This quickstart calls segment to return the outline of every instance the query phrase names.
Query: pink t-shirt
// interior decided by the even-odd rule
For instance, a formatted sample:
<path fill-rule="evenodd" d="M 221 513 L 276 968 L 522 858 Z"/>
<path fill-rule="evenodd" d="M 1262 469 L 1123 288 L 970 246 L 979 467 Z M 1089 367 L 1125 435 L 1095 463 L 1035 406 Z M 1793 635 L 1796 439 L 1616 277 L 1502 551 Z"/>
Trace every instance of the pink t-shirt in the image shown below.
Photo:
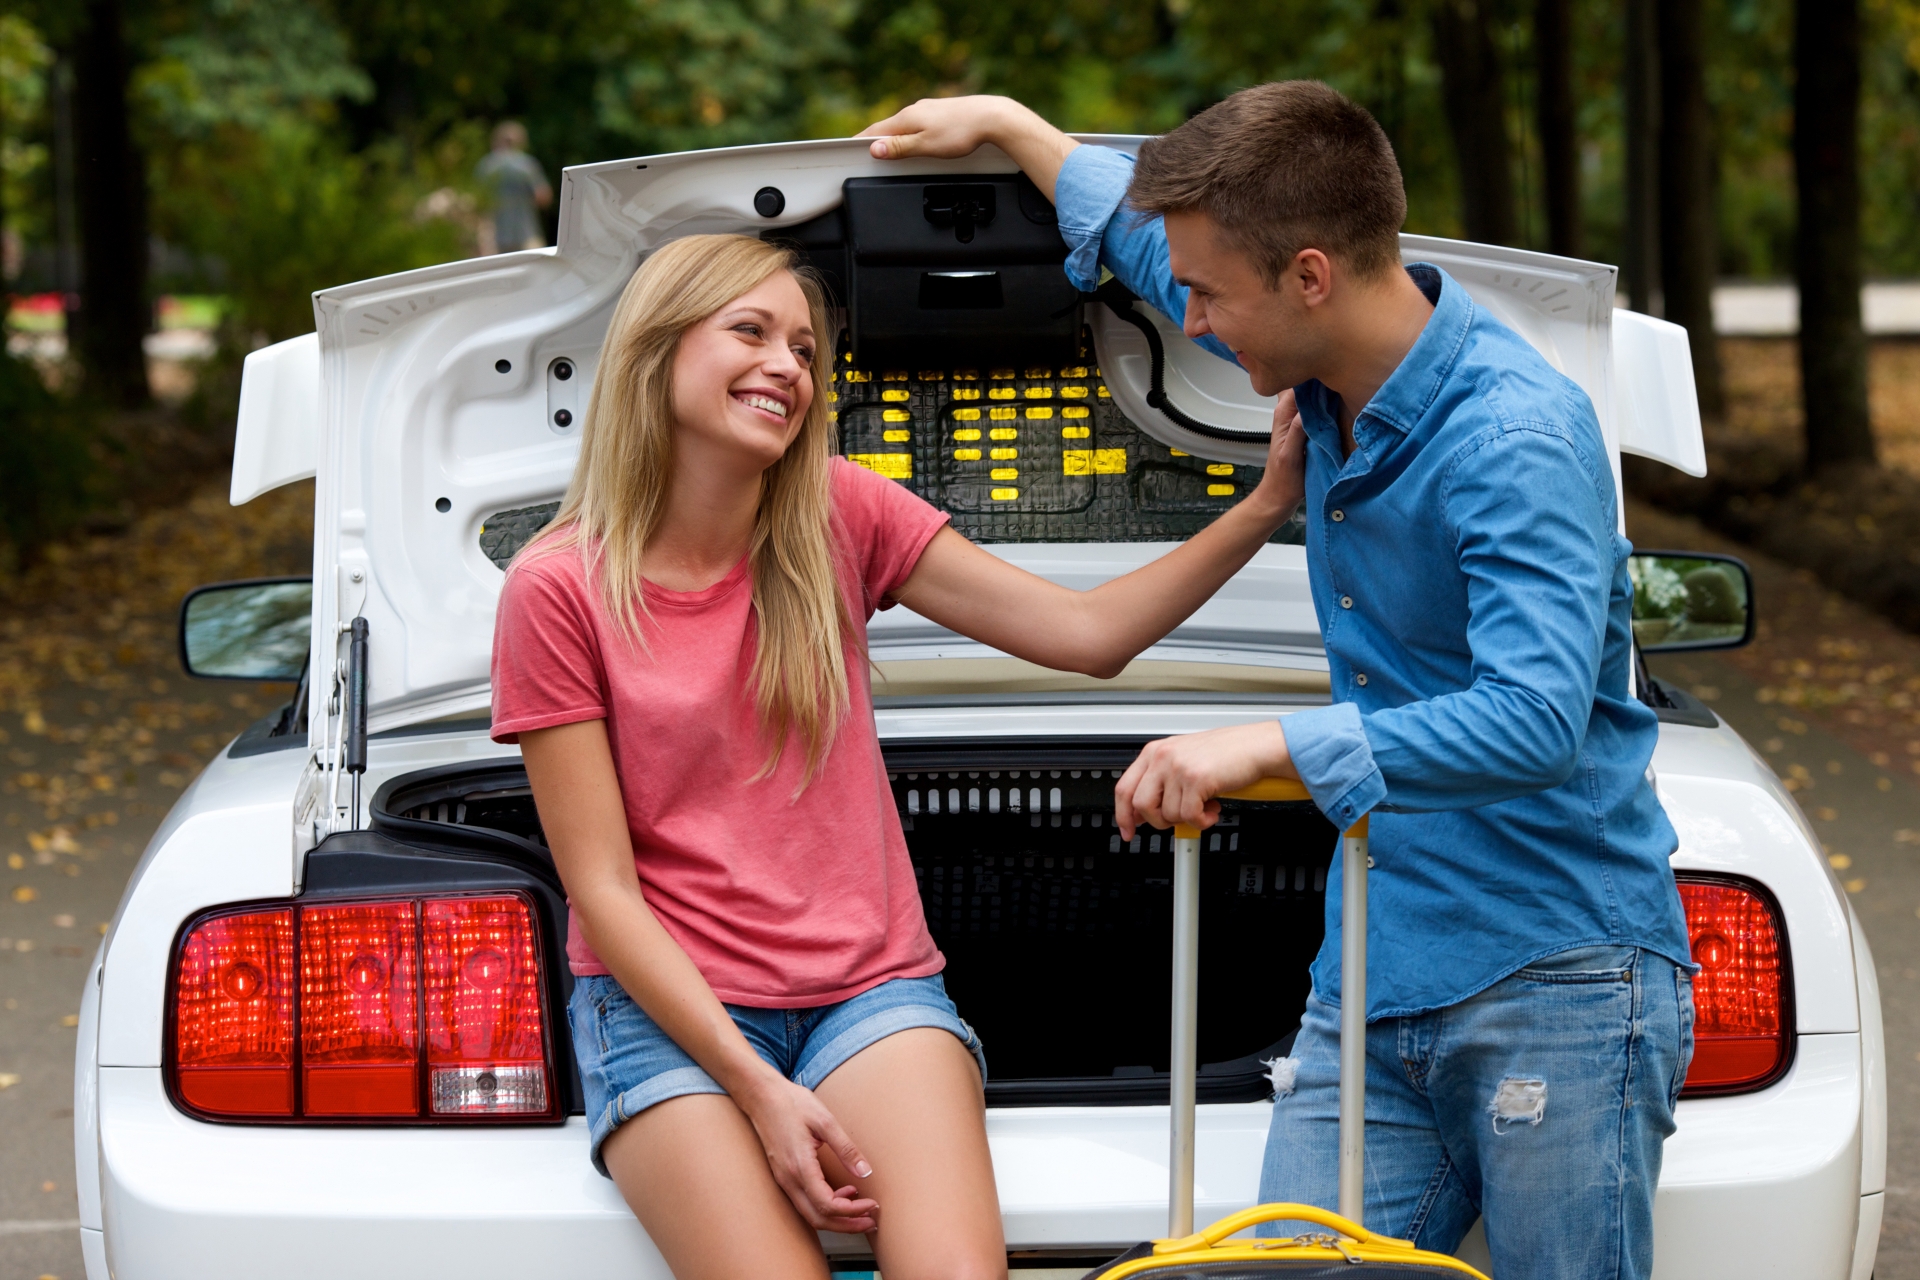
<path fill-rule="evenodd" d="M 815 779 L 794 799 L 806 765 L 803 743 L 791 737 L 774 774 L 756 779 L 769 751 L 747 685 L 754 653 L 750 574 L 744 558 L 722 581 L 696 593 L 667 591 L 647 583 L 646 650 L 620 636 L 574 550 L 540 554 L 511 566 L 499 604 L 492 661 L 493 739 L 513 743 L 525 731 L 604 717 L 623 795 L 641 890 L 651 909 L 724 1002 L 761 1007 L 814 1007 L 850 998 L 890 978 L 928 976 L 945 966 L 928 930 L 874 727 L 863 624 L 909 577 L 922 551 L 948 517 L 901 486 L 840 459 L 832 473 L 833 527 L 841 581 L 862 645 L 848 647 L 849 711 Z M 608 973 L 584 939 L 576 915 L 569 924 L 568 957 L 574 974 Z"/>

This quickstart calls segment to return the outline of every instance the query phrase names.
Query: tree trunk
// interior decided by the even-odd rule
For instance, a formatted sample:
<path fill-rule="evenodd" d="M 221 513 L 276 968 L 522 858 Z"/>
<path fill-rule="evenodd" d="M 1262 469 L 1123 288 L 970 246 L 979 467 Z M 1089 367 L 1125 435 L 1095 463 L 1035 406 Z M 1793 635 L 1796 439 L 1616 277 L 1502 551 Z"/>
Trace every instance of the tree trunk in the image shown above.
<path fill-rule="evenodd" d="M 1536 0 L 1534 15 L 1534 41 L 1537 84 L 1537 127 L 1542 148 L 1549 251 L 1575 258 L 1585 256 L 1584 231 L 1580 202 L 1579 163 L 1572 51 L 1571 0 Z"/>
<path fill-rule="evenodd" d="M 1465 238 L 1482 243 L 1513 245 L 1518 242 L 1510 144 L 1505 126 L 1504 81 L 1492 30 L 1492 0 L 1434 0 L 1433 19 L 1435 45 L 1442 72 L 1443 104 L 1459 163 Z"/>
<path fill-rule="evenodd" d="M 1658 242 L 1658 166 L 1659 68 L 1655 13 L 1657 0 L 1627 0 L 1625 46 L 1626 219 L 1623 264 L 1626 290 L 1632 310 L 1647 314 L 1662 315 Z"/>
<path fill-rule="evenodd" d="M 1800 350 L 1805 410 L 1806 461 L 1809 472 L 1848 463 L 1871 463 L 1876 459 L 1867 403 L 1865 338 L 1861 322 L 1860 199 L 1858 131 L 1861 79 L 1861 38 L 1858 0 L 1801 0 L 1796 4 L 1794 149 L 1798 203 L 1797 262 L 1800 303 Z"/>
<path fill-rule="evenodd" d="M 89 390 L 104 401 L 128 408 L 144 405 L 149 397 L 142 341 L 149 327 L 146 187 L 142 158 L 134 147 L 129 128 L 127 92 L 130 69 L 119 0 L 87 0 L 85 22 L 76 35 L 73 48 L 76 170 L 82 257 L 81 304 L 72 318 L 71 347 L 83 366 Z"/>
<path fill-rule="evenodd" d="M 1658 7 L 1660 74 L 1659 188 L 1660 264 L 1665 318 L 1684 327 L 1688 333 L 1698 399 L 1702 415 L 1716 419 L 1724 415 L 1724 397 L 1712 308 L 1712 288 L 1717 275 L 1717 237 L 1712 120 L 1705 89 L 1703 0 L 1664 0 Z"/>

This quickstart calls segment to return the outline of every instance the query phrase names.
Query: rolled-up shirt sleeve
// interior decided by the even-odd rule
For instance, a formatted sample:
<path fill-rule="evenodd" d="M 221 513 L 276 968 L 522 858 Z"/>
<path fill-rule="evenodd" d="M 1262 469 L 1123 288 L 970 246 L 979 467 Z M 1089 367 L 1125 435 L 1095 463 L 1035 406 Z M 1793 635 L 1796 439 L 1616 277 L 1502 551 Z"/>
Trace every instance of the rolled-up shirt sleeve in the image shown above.
<path fill-rule="evenodd" d="M 1064 160 L 1056 182 L 1055 199 L 1059 230 L 1070 251 L 1064 268 L 1070 282 L 1083 291 L 1093 291 L 1100 283 L 1100 268 L 1105 267 L 1131 291 L 1178 324 L 1186 313 L 1188 289 L 1174 282 L 1163 223 L 1158 216 L 1139 217 L 1123 205 L 1134 170 L 1134 158 L 1114 149 L 1084 144 L 1073 149 Z M 1230 348 L 1209 334 L 1195 340 L 1213 354 L 1237 364 Z"/>
<path fill-rule="evenodd" d="M 1316 804 L 1328 818 L 1345 829 L 1386 799 L 1387 784 L 1374 758 L 1360 709 L 1354 704 L 1345 702 L 1292 714 L 1281 723 L 1291 761 Z"/>

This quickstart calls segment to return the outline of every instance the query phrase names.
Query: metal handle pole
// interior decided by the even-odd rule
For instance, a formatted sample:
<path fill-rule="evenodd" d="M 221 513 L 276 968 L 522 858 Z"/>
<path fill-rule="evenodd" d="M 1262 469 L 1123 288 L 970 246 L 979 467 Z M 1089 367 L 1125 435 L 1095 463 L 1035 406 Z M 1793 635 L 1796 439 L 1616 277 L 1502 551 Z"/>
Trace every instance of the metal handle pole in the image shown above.
<path fill-rule="evenodd" d="M 1200 834 L 1197 828 L 1176 825 L 1173 846 L 1172 1030 L 1170 1076 L 1169 1237 L 1183 1237 L 1193 1232 L 1195 1162 Z"/>
<path fill-rule="evenodd" d="M 1169 1237 L 1180 1238 L 1193 1233 L 1196 1138 L 1200 829 L 1179 823 L 1174 828 L 1173 860 L 1174 917 L 1173 921 L 1170 1078 Z M 1298 802 L 1311 800 L 1305 785 L 1294 779 L 1268 778 L 1219 798 L 1267 802 Z M 1360 834 L 1364 857 L 1365 818 L 1355 828 Z"/>
<path fill-rule="evenodd" d="M 1341 984 L 1338 1211 L 1342 1217 L 1361 1224 L 1364 1195 L 1364 1162 L 1367 996 L 1366 992 L 1368 821 L 1364 815 L 1342 835 L 1343 938 Z"/>

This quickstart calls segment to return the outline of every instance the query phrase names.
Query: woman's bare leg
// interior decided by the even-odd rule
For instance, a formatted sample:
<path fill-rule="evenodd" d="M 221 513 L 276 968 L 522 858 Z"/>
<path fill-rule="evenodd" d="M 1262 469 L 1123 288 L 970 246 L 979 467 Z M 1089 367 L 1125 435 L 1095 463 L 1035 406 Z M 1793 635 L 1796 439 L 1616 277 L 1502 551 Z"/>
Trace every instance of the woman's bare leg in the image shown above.
<path fill-rule="evenodd" d="M 879 1227 L 870 1235 L 879 1269 L 887 1280 L 1003 1280 L 1007 1273 L 1003 1229 L 984 1123 L 984 1099 L 978 1066 L 963 1044 L 948 1031 L 918 1027 L 891 1035 L 861 1052 L 833 1072 L 816 1091 L 874 1167 L 868 1179 L 850 1179 L 823 1148 L 829 1180 L 840 1186 L 852 1181 L 879 1203 Z"/>
<path fill-rule="evenodd" d="M 828 1272 L 817 1238 L 773 1179 L 763 1147 L 750 1122 L 729 1097 L 717 1093 L 680 1096 L 651 1107 L 616 1130 L 601 1147 L 604 1161 L 626 1200 L 678 1280 L 729 1280 L 749 1276 L 826 1280 Z"/>

